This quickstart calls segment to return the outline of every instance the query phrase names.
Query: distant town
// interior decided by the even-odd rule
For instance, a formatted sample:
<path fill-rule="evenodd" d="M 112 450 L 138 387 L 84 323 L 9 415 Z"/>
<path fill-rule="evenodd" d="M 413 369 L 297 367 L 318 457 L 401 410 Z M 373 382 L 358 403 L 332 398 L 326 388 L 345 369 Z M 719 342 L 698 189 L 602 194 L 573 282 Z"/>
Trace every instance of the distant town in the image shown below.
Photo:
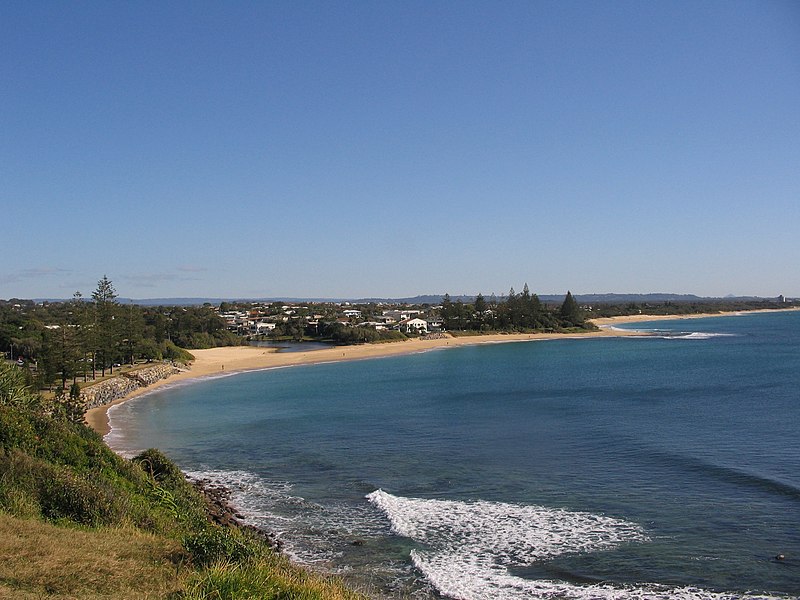
<path fill-rule="evenodd" d="M 407 300 L 319 301 L 221 301 L 214 303 L 199 298 L 195 304 L 150 304 L 120 299 L 110 279 L 103 277 L 89 297 L 78 292 L 69 300 L 0 299 L 0 350 L 6 359 L 25 369 L 29 382 L 40 389 L 66 388 L 70 383 L 93 381 L 123 366 L 162 360 L 184 362 L 192 360 L 191 350 L 214 347 L 242 345 L 260 341 L 312 341 L 342 344 L 397 342 L 413 337 L 427 336 L 551 332 L 575 333 L 595 329 L 593 318 L 636 314 L 653 315 L 704 313 L 788 308 L 798 302 L 782 295 L 772 298 L 699 298 L 695 296 L 663 294 L 627 295 L 538 296 L 525 285 L 519 293 L 512 288 L 504 296 L 425 296 Z"/>
<path fill-rule="evenodd" d="M 355 307 L 347 303 L 327 305 L 313 304 L 276 304 L 257 304 L 232 310 L 228 304 L 216 308 L 220 317 L 224 320 L 228 330 L 243 336 L 267 336 L 275 332 L 280 326 L 284 327 L 293 322 L 298 322 L 304 330 L 315 336 L 320 335 L 320 327 L 336 323 L 345 327 L 371 328 L 377 331 L 397 330 L 405 334 L 422 334 L 444 330 L 444 322 L 440 315 L 441 305 L 435 306 L 395 308 L 384 308 L 381 304 Z"/>

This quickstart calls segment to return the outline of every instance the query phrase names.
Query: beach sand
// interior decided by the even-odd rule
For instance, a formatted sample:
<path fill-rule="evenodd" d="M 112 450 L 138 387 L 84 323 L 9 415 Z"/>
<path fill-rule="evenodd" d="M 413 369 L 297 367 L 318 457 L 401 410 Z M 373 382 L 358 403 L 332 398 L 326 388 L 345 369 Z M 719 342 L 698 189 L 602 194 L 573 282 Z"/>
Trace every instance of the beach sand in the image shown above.
<path fill-rule="evenodd" d="M 501 343 L 553 339 L 578 339 L 600 337 L 642 335 L 642 332 L 614 329 L 614 325 L 637 322 L 718 316 L 723 314 L 711 314 L 673 315 L 654 316 L 650 315 L 635 315 L 596 319 L 592 321 L 602 329 L 578 334 L 548 333 L 524 334 L 498 334 L 455 337 L 450 336 L 434 339 L 410 339 L 405 341 L 348 346 L 337 346 L 327 349 L 299 352 L 282 353 L 261 347 L 245 346 L 223 347 L 190 351 L 196 357 L 190 368 L 147 387 L 142 388 L 115 402 L 86 411 L 87 424 L 102 435 L 109 433 L 108 408 L 162 386 L 183 380 L 200 378 L 225 372 L 237 372 L 306 364 L 375 358 L 420 352 L 441 348 L 490 343 Z"/>

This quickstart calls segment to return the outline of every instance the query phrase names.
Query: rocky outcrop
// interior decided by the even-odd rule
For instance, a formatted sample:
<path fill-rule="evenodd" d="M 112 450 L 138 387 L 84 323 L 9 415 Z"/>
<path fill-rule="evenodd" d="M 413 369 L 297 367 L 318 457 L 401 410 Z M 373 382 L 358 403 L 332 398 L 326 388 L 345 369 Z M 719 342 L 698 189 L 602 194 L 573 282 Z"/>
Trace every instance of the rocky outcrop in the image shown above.
<path fill-rule="evenodd" d="M 178 368 L 170 364 L 161 364 L 125 374 L 121 376 L 108 379 L 86 388 L 81 391 L 81 397 L 87 410 L 108 404 L 122 398 L 135 391 L 148 386 L 160 380 L 179 372 Z"/>
<path fill-rule="evenodd" d="M 282 543 L 274 534 L 245 523 L 245 518 L 230 501 L 231 494 L 229 489 L 208 479 L 193 479 L 189 478 L 191 482 L 204 499 L 209 517 L 213 522 L 225 527 L 235 527 L 250 531 L 268 542 L 271 547 L 276 550 L 282 550 Z"/>

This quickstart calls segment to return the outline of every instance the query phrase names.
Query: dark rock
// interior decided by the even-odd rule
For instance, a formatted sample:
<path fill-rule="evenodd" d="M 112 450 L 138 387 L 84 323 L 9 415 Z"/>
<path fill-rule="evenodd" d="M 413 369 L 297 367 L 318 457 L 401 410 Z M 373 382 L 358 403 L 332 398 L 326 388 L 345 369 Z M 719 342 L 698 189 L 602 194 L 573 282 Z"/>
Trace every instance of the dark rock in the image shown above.
<path fill-rule="evenodd" d="M 230 490 L 220 485 L 211 483 L 208 479 L 193 480 L 194 486 L 205 500 L 208 515 L 211 521 L 225 527 L 234 527 L 246 530 L 263 539 L 276 551 L 281 551 L 282 544 L 274 534 L 244 523 L 245 517 L 229 503 Z"/>

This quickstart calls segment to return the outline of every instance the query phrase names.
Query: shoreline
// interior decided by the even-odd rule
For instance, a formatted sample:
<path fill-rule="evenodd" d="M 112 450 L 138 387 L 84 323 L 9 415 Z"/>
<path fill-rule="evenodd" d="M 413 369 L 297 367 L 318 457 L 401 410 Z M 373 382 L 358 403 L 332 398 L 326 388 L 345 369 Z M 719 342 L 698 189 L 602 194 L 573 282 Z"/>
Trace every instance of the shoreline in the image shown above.
<path fill-rule="evenodd" d="M 369 359 L 410 354 L 445 348 L 495 343 L 503 343 L 560 339 L 581 339 L 603 337 L 622 337 L 646 335 L 639 331 L 616 329 L 613 325 L 651 321 L 691 319 L 749 314 L 763 312 L 782 312 L 781 308 L 754 311 L 742 311 L 680 315 L 632 315 L 591 319 L 600 329 L 583 333 L 524 333 L 477 335 L 458 337 L 445 336 L 434 339 L 412 339 L 403 341 L 349 346 L 341 346 L 304 352 L 280 353 L 273 349 L 250 346 L 234 346 L 195 350 L 191 353 L 196 357 L 189 368 L 183 369 L 178 373 L 137 390 L 111 403 L 88 410 L 85 415 L 86 423 L 103 437 L 111 431 L 107 411 L 114 406 L 167 385 L 173 385 L 177 382 L 204 378 L 210 376 L 292 366 Z"/>

